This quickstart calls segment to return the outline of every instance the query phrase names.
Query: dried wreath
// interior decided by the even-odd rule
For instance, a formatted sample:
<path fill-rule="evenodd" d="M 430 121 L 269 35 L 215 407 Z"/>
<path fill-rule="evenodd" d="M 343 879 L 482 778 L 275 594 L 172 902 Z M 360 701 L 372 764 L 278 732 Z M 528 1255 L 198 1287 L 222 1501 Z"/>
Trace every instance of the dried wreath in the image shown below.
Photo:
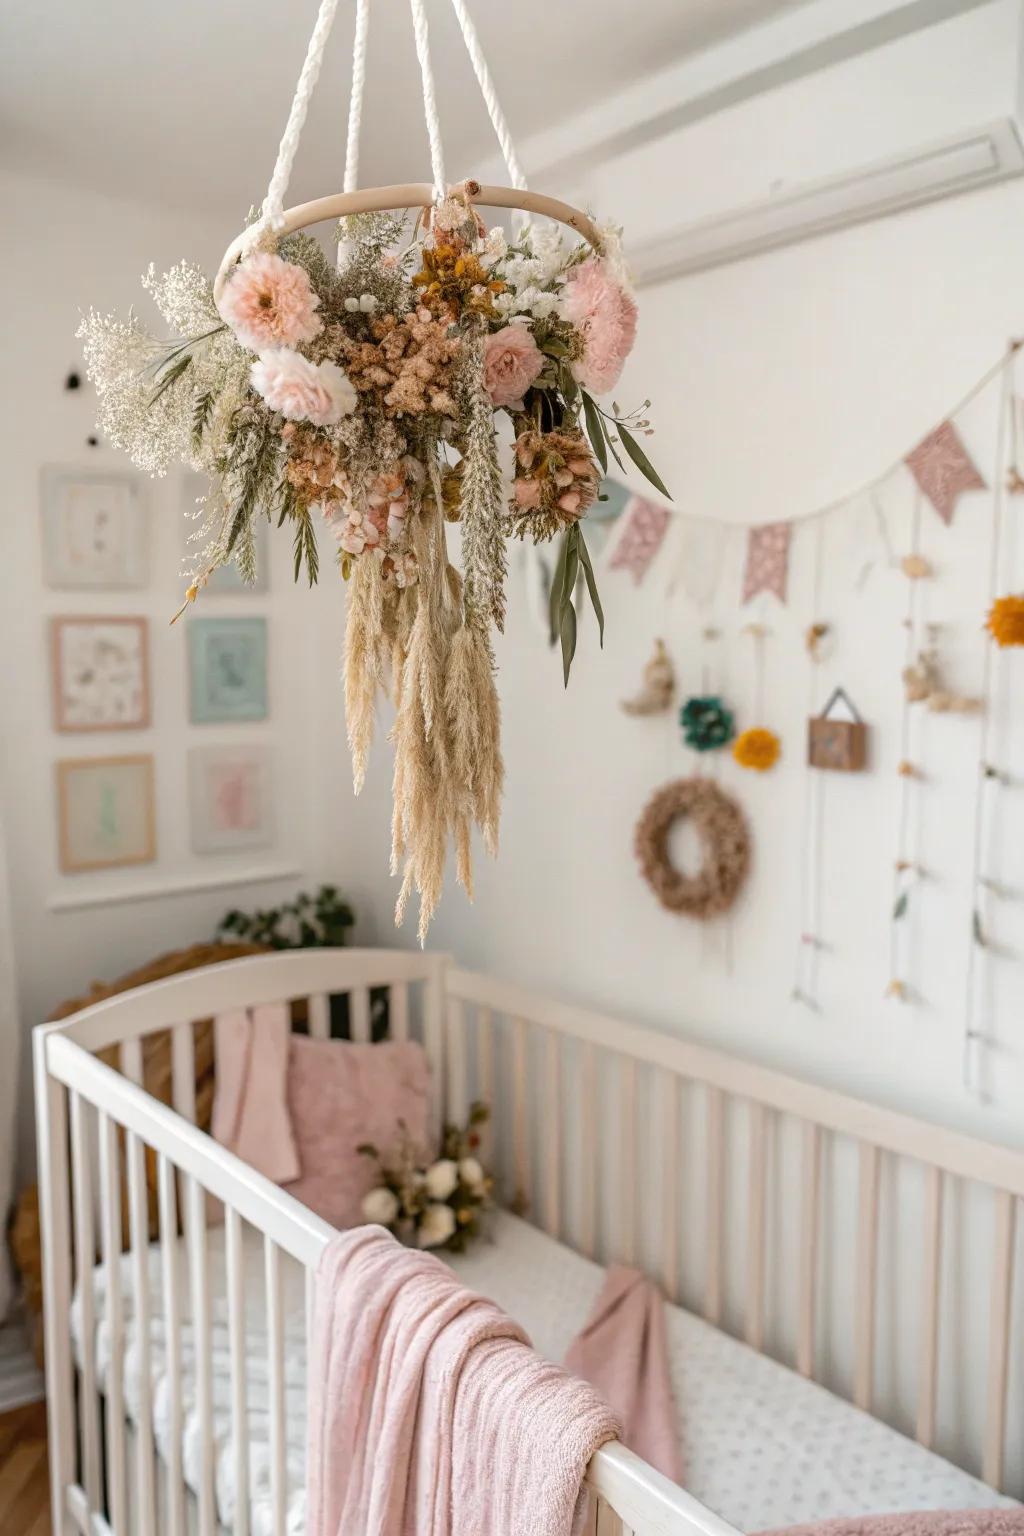
<path fill-rule="evenodd" d="M 337 542 L 340 571 L 350 581 L 345 652 L 346 715 L 357 792 L 363 784 L 378 692 L 389 692 L 396 708 L 392 869 L 405 868 L 395 915 L 400 923 L 412 890 L 419 892 L 421 941 L 441 893 L 448 842 L 455 847 L 459 881 L 471 892 L 470 832 L 474 823 L 496 853 L 503 774 L 491 634 L 505 619 L 506 538 L 564 538 L 551 601 L 567 681 L 576 641 L 575 582 L 582 569 L 604 632 L 594 573 L 580 527 L 612 454 L 621 465 L 619 450 L 664 491 L 637 438 L 651 431 L 643 412 L 606 411 L 595 398 L 614 388 L 634 340 L 637 314 L 613 228 L 598 232 L 598 248 L 566 247 L 557 230 L 527 226 L 509 242 L 501 229 L 485 230 L 470 200 L 479 189 L 470 183 L 447 194 L 411 232 L 405 215 L 371 213 L 342 219 L 337 269 L 309 234 L 276 232 L 266 220 L 255 225 L 240 260 L 216 292 L 199 268 L 187 263 L 142 280 L 176 339 L 161 343 L 137 320 L 90 313 L 80 327 L 89 374 L 98 389 L 103 433 L 141 468 L 159 475 L 180 458 L 211 478 L 183 611 L 229 558 L 253 581 L 256 523 L 262 515 L 292 529 L 296 574 L 318 579 L 317 514 Z M 496 415 L 510 417 L 516 465 L 508 504 L 498 457 Z M 449 563 L 444 520 L 462 524 L 462 572 Z"/>
<path fill-rule="evenodd" d="M 642 874 L 663 907 L 705 921 L 731 908 L 745 881 L 750 865 L 750 840 L 745 818 L 737 802 L 711 781 L 700 777 L 671 781 L 656 792 L 646 806 L 635 829 L 635 850 Z M 672 863 L 668 851 L 668 835 L 675 821 L 688 816 L 700 837 L 704 857 L 698 872 L 684 876 Z"/>

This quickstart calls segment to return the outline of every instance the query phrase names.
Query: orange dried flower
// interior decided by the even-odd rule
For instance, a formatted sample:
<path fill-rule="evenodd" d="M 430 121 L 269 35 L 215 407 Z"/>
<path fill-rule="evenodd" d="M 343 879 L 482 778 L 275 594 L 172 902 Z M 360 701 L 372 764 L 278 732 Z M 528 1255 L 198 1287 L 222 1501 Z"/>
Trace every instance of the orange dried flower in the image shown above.
<path fill-rule="evenodd" d="M 986 626 L 999 647 L 1024 646 L 1024 595 L 1006 595 L 995 599 L 988 614 Z"/>
<path fill-rule="evenodd" d="M 778 736 L 767 728 L 751 728 L 742 732 L 733 743 L 732 752 L 734 759 L 739 766 L 761 772 L 769 770 L 777 761 L 781 752 L 781 744 Z"/>
<path fill-rule="evenodd" d="M 550 539 L 558 532 L 583 517 L 596 498 L 600 482 L 600 476 L 589 446 L 581 433 L 574 431 L 554 431 L 542 433 L 529 429 L 520 433 L 515 442 L 516 467 L 510 511 L 512 530 L 519 538 L 528 534 L 536 541 Z"/>

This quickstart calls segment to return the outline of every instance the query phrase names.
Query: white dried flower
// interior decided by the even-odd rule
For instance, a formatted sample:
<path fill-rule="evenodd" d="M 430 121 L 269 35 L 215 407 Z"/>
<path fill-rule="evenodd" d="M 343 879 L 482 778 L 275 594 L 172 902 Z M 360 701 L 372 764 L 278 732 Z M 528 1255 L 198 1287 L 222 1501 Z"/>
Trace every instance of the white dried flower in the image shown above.
<path fill-rule="evenodd" d="M 434 1200 L 447 1200 L 454 1191 L 458 1182 L 458 1167 L 452 1159 L 442 1159 L 437 1161 L 427 1170 L 425 1183 L 428 1195 Z"/>
<path fill-rule="evenodd" d="M 425 1210 L 418 1229 L 418 1240 L 421 1248 L 434 1248 L 442 1245 L 453 1235 L 456 1225 L 455 1213 L 449 1205 L 437 1203 L 430 1203 Z"/>
<path fill-rule="evenodd" d="M 143 288 L 150 293 L 163 319 L 173 332 L 182 336 L 198 335 L 221 322 L 213 298 L 212 285 L 200 266 L 183 260 L 159 277 L 152 262 L 142 280 Z"/>
<path fill-rule="evenodd" d="M 387 1227 L 396 1219 L 399 1213 L 399 1201 L 393 1192 L 384 1185 L 370 1191 L 363 1199 L 361 1207 L 363 1215 L 367 1221 Z"/>
<path fill-rule="evenodd" d="M 481 1189 L 485 1181 L 484 1171 L 479 1161 L 475 1157 L 469 1156 L 459 1160 L 459 1175 L 462 1182 L 472 1191 L 477 1191 Z"/>

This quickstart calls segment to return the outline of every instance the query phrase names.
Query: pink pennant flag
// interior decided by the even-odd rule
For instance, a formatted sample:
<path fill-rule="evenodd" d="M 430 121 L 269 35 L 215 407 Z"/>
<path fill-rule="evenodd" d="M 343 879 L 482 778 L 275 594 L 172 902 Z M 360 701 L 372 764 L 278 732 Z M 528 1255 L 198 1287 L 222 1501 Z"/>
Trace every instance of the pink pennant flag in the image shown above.
<path fill-rule="evenodd" d="M 624 511 L 622 532 L 609 563 L 610 569 L 627 569 L 632 575 L 635 583 L 640 584 L 661 545 L 668 525 L 670 513 L 668 509 L 639 497 L 633 497 Z"/>
<path fill-rule="evenodd" d="M 946 421 L 925 437 L 904 461 L 921 490 L 947 525 L 951 523 L 958 498 L 965 491 L 986 488 L 986 483 L 970 457 L 953 422 Z"/>
<path fill-rule="evenodd" d="M 787 521 L 753 527 L 749 530 L 743 582 L 742 602 L 746 603 L 762 591 L 773 592 L 780 602 L 785 602 L 788 578 L 789 551 L 792 525 Z"/>

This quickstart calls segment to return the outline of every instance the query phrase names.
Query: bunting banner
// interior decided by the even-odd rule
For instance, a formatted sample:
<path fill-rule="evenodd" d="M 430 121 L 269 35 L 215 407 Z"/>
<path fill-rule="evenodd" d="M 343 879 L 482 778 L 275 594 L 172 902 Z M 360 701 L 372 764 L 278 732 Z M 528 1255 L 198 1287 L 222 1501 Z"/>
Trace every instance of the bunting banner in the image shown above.
<path fill-rule="evenodd" d="M 641 582 L 662 544 L 670 517 L 669 509 L 634 495 L 622 516 L 623 528 L 609 562 L 610 570 L 623 569 L 630 571 L 636 585 Z"/>
<path fill-rule="evenodd" d="M 904 461 L 922 492 L 946 525 L 950 525 L 960 495 L 967 491 L 986 489 L 986 483 L 967 451 L 956 428 L 951 421 L 947 420 L 923 439 L 906 457 Z"/>
<path fill-rule="evenodd" d="M 713 603 L 720 582 L 726 547 L 731 529 L 730 525 L 707 518 L 681 520 L 678 538 L 678 557 L 668 590 L 670 595 L 680 588 L 698 608 L 707 608 Z"/>
<path fill-rule="evenodd" d="M 792 528 L 790 521 L 751 527 L 748 532 L 747 551 L 743 580 L 742 602 L 746 603 L 763 591 L 774 593 L 780 602 L 785 603 L 788 578 L 789 552 Z"/>

